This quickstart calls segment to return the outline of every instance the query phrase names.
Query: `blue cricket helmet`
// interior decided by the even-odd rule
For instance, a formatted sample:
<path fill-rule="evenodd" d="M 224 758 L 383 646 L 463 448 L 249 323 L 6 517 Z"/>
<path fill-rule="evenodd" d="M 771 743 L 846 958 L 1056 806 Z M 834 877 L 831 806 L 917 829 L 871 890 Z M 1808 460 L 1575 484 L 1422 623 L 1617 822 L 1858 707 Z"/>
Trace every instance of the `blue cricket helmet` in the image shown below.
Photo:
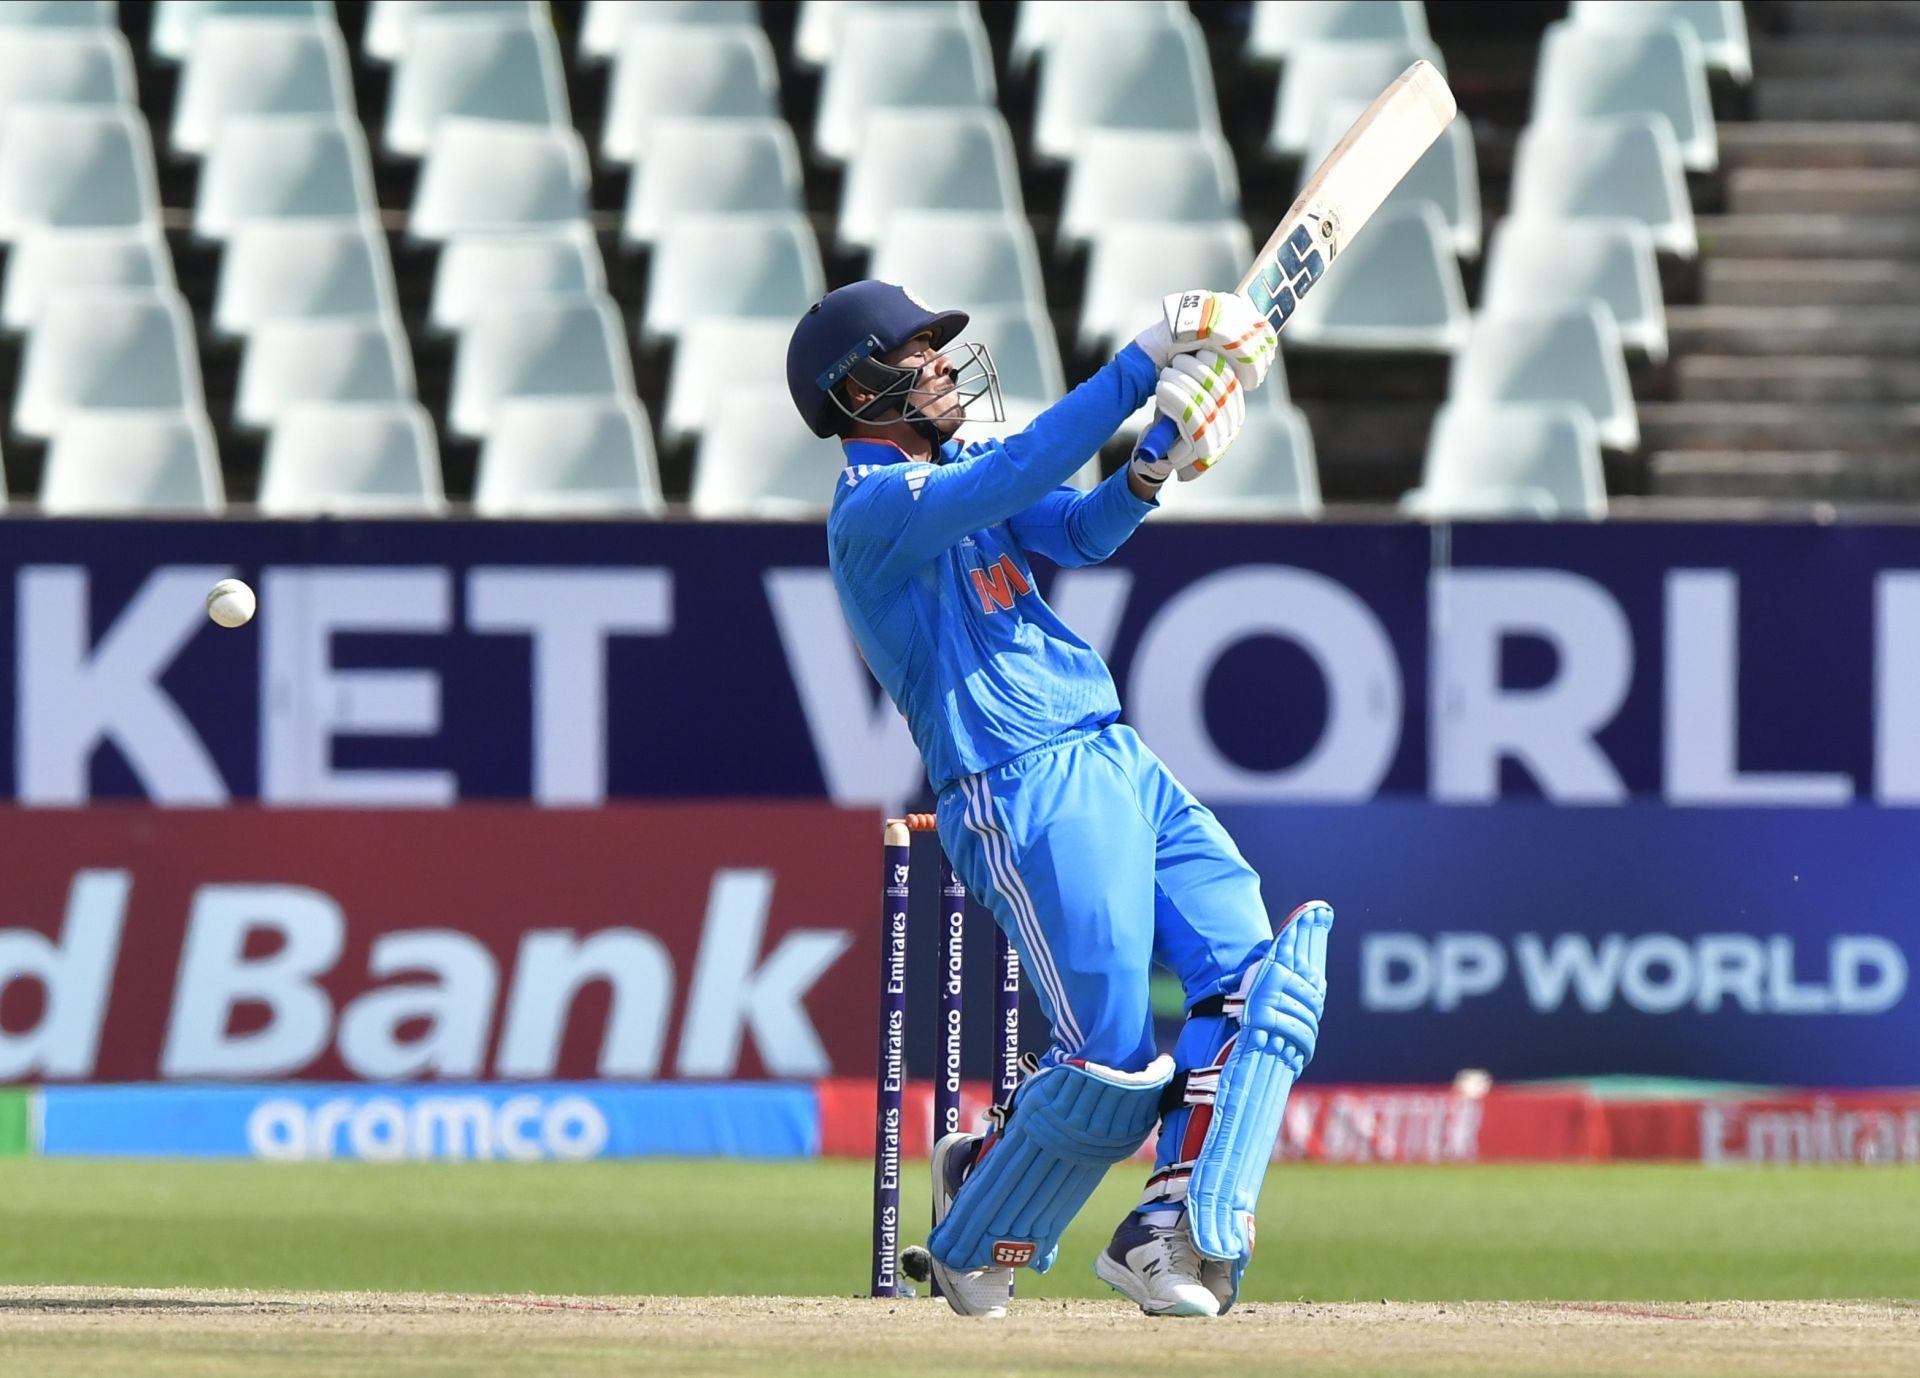
<path fill-rule="evenodd" d="M 902 286 L 877 280 L 863 280 L 833 290 L 807 311 L 796 325 L 788 348 L 787 371 L 790 393 L 801 416 L 817 436 L 828 437 L 839 433 L 838 415 L 847 414 L 832 396 L 832 388 L 869 360 L 897 348 L 923 333 L 931 334 L 935 347 L 942 350 L 965 327 L 970 317 L 963 311 L 935 311 Z M 883 393 L 897 385 L 893 378 L 862 377 L 859 381 Z"/>

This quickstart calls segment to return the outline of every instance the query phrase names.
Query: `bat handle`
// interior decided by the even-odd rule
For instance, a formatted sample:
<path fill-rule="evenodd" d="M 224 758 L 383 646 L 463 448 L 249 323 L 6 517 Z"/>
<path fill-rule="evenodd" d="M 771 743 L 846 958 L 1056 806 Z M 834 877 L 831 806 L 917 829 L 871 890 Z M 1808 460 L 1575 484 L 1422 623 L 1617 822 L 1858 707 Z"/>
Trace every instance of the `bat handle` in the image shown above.
<path fill-rule="evenodd" d="M 1156 418 L 1139 439 L 1134 450 L 1133 459 L 1147 463 L 1159 463 L 1178 438 L 1178 430 L 1174 420 L 1163 415 Z"/>

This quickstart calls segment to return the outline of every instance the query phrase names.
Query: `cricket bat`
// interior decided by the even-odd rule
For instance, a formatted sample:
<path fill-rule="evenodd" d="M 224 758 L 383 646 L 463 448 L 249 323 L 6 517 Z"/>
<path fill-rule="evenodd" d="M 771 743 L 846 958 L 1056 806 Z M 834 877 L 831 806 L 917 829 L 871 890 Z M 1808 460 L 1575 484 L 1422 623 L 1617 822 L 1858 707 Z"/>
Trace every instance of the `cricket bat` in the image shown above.
<path fill-rule="evenodd" d="M 1370 104 L 1320 164 L 1235 289 L 1264 313 L 1276 331 L 1282 330 L 1300 302 L 1452 120 L 1457 105 L 1441 73 L 1425 59 L 1415 61 Z M 1135 448 L 1135 457 L 1156 463 L 1179 438 L 1174 421 L 1162 415 L 1153 422 Z M 1182 470 L 1183 480 L 1199 471 Z"/>

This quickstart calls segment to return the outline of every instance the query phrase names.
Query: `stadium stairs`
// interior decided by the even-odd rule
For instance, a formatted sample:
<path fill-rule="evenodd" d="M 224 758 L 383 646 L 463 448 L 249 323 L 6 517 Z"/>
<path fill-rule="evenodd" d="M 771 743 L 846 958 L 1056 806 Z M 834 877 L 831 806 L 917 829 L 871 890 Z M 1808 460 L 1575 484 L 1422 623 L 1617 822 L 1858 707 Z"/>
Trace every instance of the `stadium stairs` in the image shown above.
<path fill-rule="evenodd" d="M 1719 124 L 1725 206 L 1721 213 L 1700 215 L 1700 304 L 1670 308 L 1670 400 L 1643 400 L 1640 413 L 1651 493 L 1675 499 L 1811 499 L 1839 504 L 1920 500 L 1920 6 L 1884 0 L 1793 0 L 1748 6 L 1754 33 L 1753 121 Z"/>

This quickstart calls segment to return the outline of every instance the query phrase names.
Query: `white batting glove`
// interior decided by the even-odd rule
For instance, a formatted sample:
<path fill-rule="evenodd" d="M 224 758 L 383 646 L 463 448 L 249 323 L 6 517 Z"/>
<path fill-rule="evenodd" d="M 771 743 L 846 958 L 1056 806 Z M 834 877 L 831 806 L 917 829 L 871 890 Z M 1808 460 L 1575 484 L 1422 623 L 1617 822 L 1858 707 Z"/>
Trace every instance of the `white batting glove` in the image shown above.
<path fill-rule="evenodd" d="M 1244 297 L 1237 294 L 1197 290 L 1167 295 L 1163 300 L 1163 318 L 1134 339 L 1162 371 L 1180 354 L 1205 349 L 1224 357 L 1244 389 L 1253 390 L 1263 382 L 1278 352 L 1277 336 L 1269 321 Z"/>
<path fill-rule="evenodd" d="M 1179 435 L 1163 462 L 1168 470 L 1179 469 L 1183 480 L 1198 476 L 1219 459 L 1239 435 L 1246 418 L 1246 394 L 1229 362 L 1211 350 L 1178 355 L 1160 375 L 1155 399 L 1159 412 L 1173 420 Z"/>

